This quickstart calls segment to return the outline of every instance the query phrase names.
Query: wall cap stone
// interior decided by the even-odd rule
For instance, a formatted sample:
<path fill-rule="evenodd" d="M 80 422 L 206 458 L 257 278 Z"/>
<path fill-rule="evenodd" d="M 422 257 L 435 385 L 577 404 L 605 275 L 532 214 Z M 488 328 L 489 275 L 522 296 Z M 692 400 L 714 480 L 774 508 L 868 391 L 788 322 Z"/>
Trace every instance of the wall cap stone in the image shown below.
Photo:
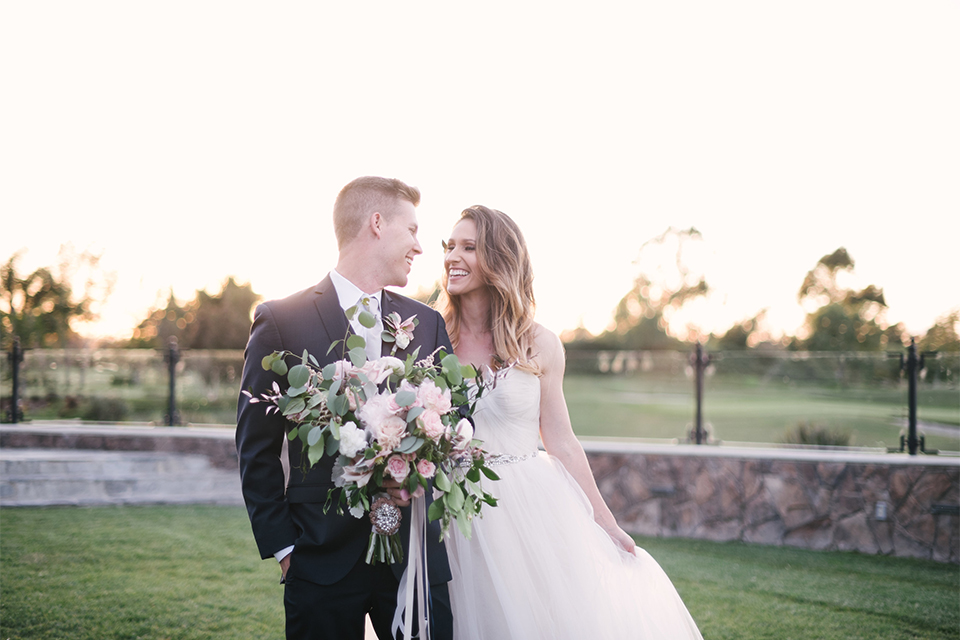
<path fill-rule="evenodd" d="M 878 448 L 855 450 L 839 450 L 774 447 L 744 443 L 732 443 L 721 445 L 702 445 L 644 441 L 639 439 L 588 437 L 580 437 L 580 441 L 586 453 L 633 454 L 638 453 L 652 455 L 763 460 L 782 460 L 812 462 L 829 462 L 960 468 L 960 455 L 920 455 L 913 456 L 903 453 L 888 453 Z"/>

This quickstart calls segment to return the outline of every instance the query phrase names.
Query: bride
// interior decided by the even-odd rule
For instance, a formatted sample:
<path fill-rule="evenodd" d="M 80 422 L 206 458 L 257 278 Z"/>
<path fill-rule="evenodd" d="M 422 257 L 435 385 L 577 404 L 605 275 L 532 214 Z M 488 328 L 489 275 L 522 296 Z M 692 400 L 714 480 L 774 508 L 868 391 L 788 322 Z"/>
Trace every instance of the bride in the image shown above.
<path fill-rule="evenodd" d="M 484 487 L 500 499 L 497 507 L 484 509 L 482 518 L 474 518 L 472 537 L 468 540 L 454 527 L 447 548 L 453 576 L 449 589 L 457 638 L 501 640 L 626 638 L 663 639 L 701 638 L 698 629 L 668 577 L 651 556 L 637 546 L 619 526 L 601 496 L 583 450 L 573 432 L 562 391 L 564 352 L 559 338 L 534 321 L 533 274 L 525 242 L 516 223 L 506 215 L 480 205 L 464 210 L 446 245 L 441 308 L 454 349 L 461 362 L 478 365 L 496 381 L 485 389 L 474 414 L 476 434 L 487 451 L 498 456 L 492 461 L 501 479 Z M 541 440 L 547 454 L 537 452 Z"/>

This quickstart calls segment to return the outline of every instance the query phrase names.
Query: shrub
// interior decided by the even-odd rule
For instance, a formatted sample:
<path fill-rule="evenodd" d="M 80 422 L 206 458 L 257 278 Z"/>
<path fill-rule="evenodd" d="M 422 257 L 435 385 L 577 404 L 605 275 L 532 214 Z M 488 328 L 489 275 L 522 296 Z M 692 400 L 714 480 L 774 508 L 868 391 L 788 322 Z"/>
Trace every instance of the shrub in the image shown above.
<path fill-rule="evenodd" d="M 822 425 L 801 421 L 793 429 L 786 432 L 780 441 L 786 444 L 791 444 L 817 446 L 849 446 L 851 438 L 849 433 L 829 429 Z"/>
<path fill-rule="evenodd" d="M 89 399 L 80 416 L 82 420 L 98 422 L 119 422 L 125 420 L 129 412 L 129 408 L 126 402 L 119 398 L 99 397 L 94 397 Z"/>

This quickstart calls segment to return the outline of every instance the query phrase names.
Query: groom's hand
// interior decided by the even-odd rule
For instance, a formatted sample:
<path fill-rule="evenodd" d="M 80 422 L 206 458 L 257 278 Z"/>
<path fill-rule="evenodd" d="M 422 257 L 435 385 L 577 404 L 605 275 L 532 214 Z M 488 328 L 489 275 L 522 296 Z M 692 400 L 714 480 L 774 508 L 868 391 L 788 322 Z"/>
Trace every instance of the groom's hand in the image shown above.
<path fill-rule="evenodd" d="M 402 489 L 400 483 L 393 479 L 389 478 L 384 480 L 383 487 L 398 506 L 405 507 L 410 505 L 410 500 L 409 493 Z"/>
<path fill-rule="evenodd" d="M 292 554 L 287 554 L 284 558 L 280 560 L 279 564 L 281 569 L 282 575 L 281 582 L 285 582 L 286 577 L 290 564 L 290 559 Z"/>

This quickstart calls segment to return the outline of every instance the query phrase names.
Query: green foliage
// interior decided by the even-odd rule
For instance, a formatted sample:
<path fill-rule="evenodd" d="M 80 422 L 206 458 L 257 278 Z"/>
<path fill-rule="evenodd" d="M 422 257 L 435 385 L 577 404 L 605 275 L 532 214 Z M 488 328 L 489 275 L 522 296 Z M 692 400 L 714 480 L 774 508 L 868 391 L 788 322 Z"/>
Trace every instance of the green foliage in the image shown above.
<path fill-rule="evenodd" d="M 787 444 L 808 445 L 821 447 L 830 446 L 849 446 L 851 439 L 850 434 L 836 430 L 829 429 L 822 425 L 801 421 L 791 430 L 785 433 L 780 441 Z"/>
<path fill-rule="evenodd" d="M 89 399 L 84 403 L 80 416 L 82 420 L 96 422 L 120 422 L 126 420 L 130 412 L 129 407 L 125 401 L 119 398 L 107 397 L 94 397 Z"/>
<path fill-rule="evenodd" d="M 641 245 L 639 263 L 645 264 L 644 256 L 649 252 L 661 252 L 675 245 L 674 267 L 663 271 L 663 264 L 657 264 L 657 274 L 641 272 L 636 278 L 632 287 L 620 301 L 614 312 L 614 328 L 596 337 L 586 337 L 566 343 L 567 349 L 640 350 L 673 350 L 683 348 L 684 343 L 668 333 L 668 316 L 692 299 L 705 295 L 709 289 L 704 277 L 692 274 L 683 259 L 684 243 L 701 238 L 700 233 L 694 228 L 679 230 L 670 227 L 663 234 Z"/>
<path fill-rule="evenodd" d="M 150 310 L 147 318 L 137 326 L 128 345 L 135 348 L 164 348 L 173 337 L 181 348 L 200 349 L 243 349 L 247 341 L 251 324 L 251 311 L 261 297 L 252 290 L 251 284 L 238 285 L 232 276 L 224 282 L 220 294 L 212 295 L 203 290 L 198 290 L 194 299 L 181 307 L 171 292 L 166 308 Z"/>
<path fill-rule="evenodd" d="M 822 256 L 814 268 L 807 273 L 798 293 L 798 300 L 802 303 L 818 305 L 816 309 L 808 314 L 805 323 L 806 337 L 794 339 L 790 346 L 795 350 L 818 351 L 875 351 L 902 346 L 902 326 L 889 327 L 882 321 L 886 305 L 882 289 L 871 284 L 859 291 L 842 287 L 838 282 L 839 273 L 853 271 L 854 261 L 845 248 L 841 247 L 831 254 Z"/>
<path fill-rule="evenodd" d="M 56 347 L 74 346 L 80 340 L 74 328 L 75 322 L 96 320 L 95 307 L 106 300 L 112 290 L 113 276 L 102 271 L 99 265 L 100 256 L 89 252 L 76 253 L 70 245 L 63 245 L 58 254 L 58 265 L 51 267 L 42 267 L 28 274 L 19 273 L 17 264 L 24 252 L 16 252 L 0 269 L 0 348 L 8 349 L 13 336 L 18 336 L 23 348 Z"/>
<path fill-rule="evenodd" d="M 955 352 L 960 351 L 960 336 L 958 336 L 957 327 L 960 322 L 960 310 L 954 310 L 938 318 L 935 323 L 918 343 L 918 349 L 923 352 Z"/>

